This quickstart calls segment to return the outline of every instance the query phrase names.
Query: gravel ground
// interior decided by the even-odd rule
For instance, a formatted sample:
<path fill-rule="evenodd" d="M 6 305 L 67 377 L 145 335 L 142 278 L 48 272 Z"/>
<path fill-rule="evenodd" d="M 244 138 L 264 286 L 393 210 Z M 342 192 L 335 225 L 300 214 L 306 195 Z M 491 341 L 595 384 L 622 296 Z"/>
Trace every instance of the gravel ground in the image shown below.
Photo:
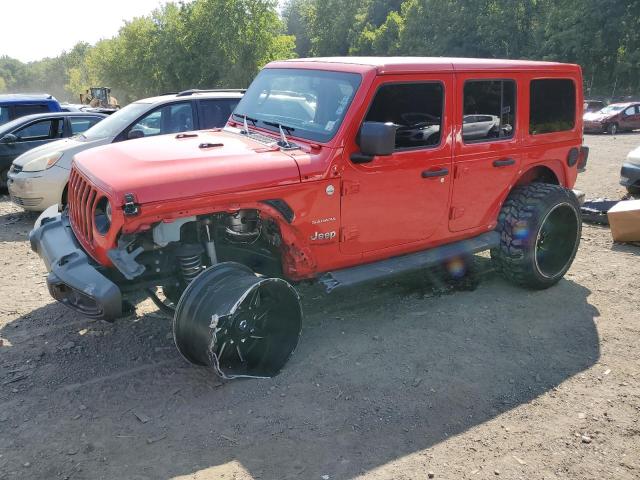
<path fill-rule="evenodd" d="M 21 212 L 4 197 L 0 198 L 0 478 L 77 479 L 474 479 L 504 478 L 525 479 L 640 479 L 640 341 L 640 247 L 613 244 L 608 229 L 585 225 L 578 257 L 564 280 L 550 290 L 535 292 L 514 288 L 492 272 L 485 256 L 477 259 L 481 282 L 471 291 L 436 288 L 419 278 L 358 289 L 328 298 L 315 288 L 303 288 L 305 324 L 299 348 L 281 375 L 274 379 L 222 382 L 208 370 L 185 364 L 172 344 L 169 319 L 160 315 L 149 301 L 138 306 L 136 316 L 112 323 L 89 321 L 53 302 L 46 291 L 43 263 L 30 251 L 26 236 L 36 216 Z M 621 198 L 625 191 L 617 184 L 619 167 L 627 152 L 640 143 L 640 133 L 616 136 L 586 136 L 591 152 L 588 170 L 576 185 L 590 197 Z"/>

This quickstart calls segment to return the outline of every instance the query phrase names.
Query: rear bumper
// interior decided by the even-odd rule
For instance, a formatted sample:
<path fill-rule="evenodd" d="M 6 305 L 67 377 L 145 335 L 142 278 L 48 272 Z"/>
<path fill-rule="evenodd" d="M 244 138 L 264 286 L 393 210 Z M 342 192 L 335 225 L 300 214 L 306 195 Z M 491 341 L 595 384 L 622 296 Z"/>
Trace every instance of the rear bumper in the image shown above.
<path fill-rule="evenodd" d="M 94 264 L 78 243 L 73 233 L 66 214 L 57 214 L 55 210 L 49 209 L 41 215 L 29 236 L 32 250 L 42 258 L 49 273 L 47 277 L 48 290 L 54 299 L 87 317 L 106 320 L 113 320 L 122 316 L 123 312 L 122 294 L 118 286 L 99 272 Z"/>
<path fill-rule="evenodd" d="M 626 187 L 633 186 L 640 187 L 640 164 L 628 163 L 624 163 L 621 168 L 621 173 L 620 184 Z"/>

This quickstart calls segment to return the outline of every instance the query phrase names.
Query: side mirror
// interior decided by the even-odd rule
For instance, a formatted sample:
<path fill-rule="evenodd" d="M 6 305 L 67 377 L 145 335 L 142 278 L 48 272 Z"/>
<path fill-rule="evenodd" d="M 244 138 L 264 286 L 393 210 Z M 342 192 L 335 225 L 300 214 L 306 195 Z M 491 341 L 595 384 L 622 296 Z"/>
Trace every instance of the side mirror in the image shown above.
<path fill-rule="evenodd" d="M 397 127 L 394 123 L 370 122 L 364 122 L 361 127 L 359 134 L 359 143 L 361 152 L 352 155 L 351 160 L 355 163 L 366 163 L 372 161 L 375 156 L 387 156 L 392 154 L 395 148 L 396 132 Z"/>
<path fill-rule="evenodd" d="M 139 130 L 135 129 L 137 130 L 132 130 L 128 132 L 127 138 L 130 140 L 134 139 L 143 138 L 144 136 L 144 132 L 141 130 Z"/>
<path fill-rule="evenodd" d="M 10 134 L 7 134 L 1 138 L 0 139 L 0 144 L 11 144 L 15 143 L 18 139 L 17 135 L 12 134 L 8 133 Z"/>

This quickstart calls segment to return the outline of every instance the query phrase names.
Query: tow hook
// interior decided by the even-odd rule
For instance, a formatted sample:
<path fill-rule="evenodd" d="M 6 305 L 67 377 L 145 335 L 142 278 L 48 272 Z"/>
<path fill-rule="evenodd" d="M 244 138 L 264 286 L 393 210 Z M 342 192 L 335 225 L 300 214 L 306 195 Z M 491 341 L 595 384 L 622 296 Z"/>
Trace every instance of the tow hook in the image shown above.
<path fill-rule="evenodd" d="M 135 202 L 135 198 L 133 194 L 129 193 L 124 196 L 125 202 L 123 208 L 124 215 L 129 216 L 136 216 L 139 212 L 139 205 Z"/>

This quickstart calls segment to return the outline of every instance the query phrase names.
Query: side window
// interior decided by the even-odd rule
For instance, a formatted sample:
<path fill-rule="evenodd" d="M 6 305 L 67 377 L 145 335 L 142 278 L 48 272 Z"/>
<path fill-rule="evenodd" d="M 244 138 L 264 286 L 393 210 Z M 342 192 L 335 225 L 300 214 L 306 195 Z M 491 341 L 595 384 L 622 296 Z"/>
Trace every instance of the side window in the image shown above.
<path fill-rule="evenodd" d="M 71 135 L 77 135 L 85 131 L 100 121 L 102 117 L 70 117 L 69 120 L 71 131 Z"/>
<path fill-rule="evenodd" d="M 464 86 L 463 115 L 463 122 L 462 135 L 465 142 L 483 141 L 512 138 L 515 131 L 516 93 L 516 83 L 512 80 L 474 80 L 466 82 Z"/>
<path fill-rule="evenodd" d="M 58 134 L 58 124 L 59 120 L 45 119 L 32 123 L 13 132 L 18 137 L 18 141 L 21 142 L 51 139 L 56 138 Z"/>
<path fill-rule="evenodd" d="M 6 123 L 10 120 L 9 113 L 9 109 L 8 107 L 0 106 L 0 125 Z"/>
<path fill-rule="evenodd" d="M 573 81 L 569 79 L 541 79 L 531 81 L 530 88 L 530 110 L 529 133 L 532 135 L 572 130 L 575 126 L 576 106 L 576 89 Z"/>
<path fill-rule="evenodd" d="M 200 129 L 208 129 L 222 127 L 225 125 L 235 107 L 239 101 L 239 99 L 213 99 L 209 100 L 199 100 Z"/>
<path fill-rule="evenodd" d="M 130 132 L 137 131 L 145 137 L 163 134 L 177 133 L 186 131 L 193 130 L 194 126 L 192 107 L 190 102 L 184 102 L 164 106 L 146 115 L 130 128 Z"/>
<path fill-rule="evenodd" d="M 46 113 L 50 111 L 47 105 L 41 104 L 31 104 L 29 105 L 17 105 L 13 108 L 15 108 L 15 118 L 33 114 L 42 113 Z"/>
<path fill-rule="evenodd" d="M 436 82 L 426 83 L 392 84 L 383 85 L 377 92 L 364 121 L 391 122 L 397 125 L 396 136 L 396 149 L 437 146 L 440 142 L 444 102 L 444 93 L 443 84 Z"/>
<path fill-rule="evenodd" d="M 635 113 L 635 107 L 632 106 L 632 107 L 627 108 L 624 112 L 625 115 L 630 116 L 634 115 Z"/>

